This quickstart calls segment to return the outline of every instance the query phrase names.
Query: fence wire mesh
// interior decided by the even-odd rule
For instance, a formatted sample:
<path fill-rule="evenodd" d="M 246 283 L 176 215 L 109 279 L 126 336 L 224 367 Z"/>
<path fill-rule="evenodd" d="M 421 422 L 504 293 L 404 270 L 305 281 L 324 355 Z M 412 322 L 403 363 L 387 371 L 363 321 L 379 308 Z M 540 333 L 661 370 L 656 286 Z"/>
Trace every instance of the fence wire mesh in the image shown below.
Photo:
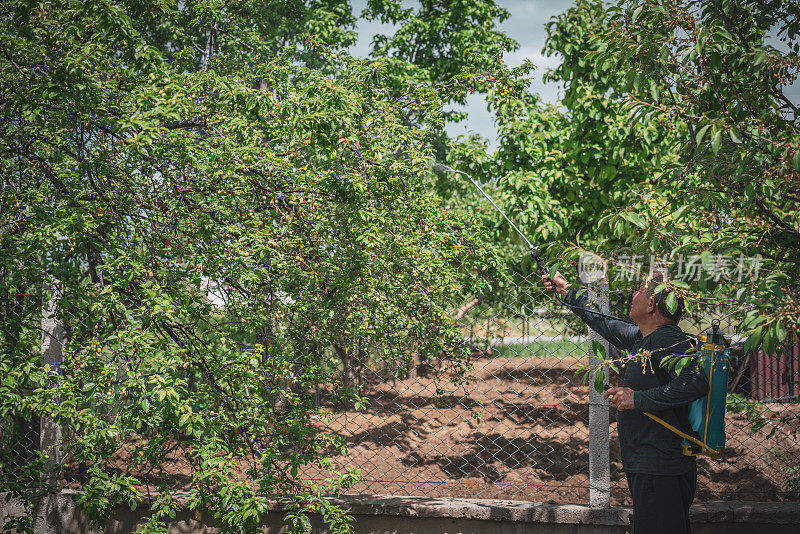
<path fill-rule="evenodd" d="M 313 394 L 316 403 L 330 412 L 330 420 L 318 420 L 318 429 L 344 437 L 351 447 L 347 456 L 330 455 L 335 467 L 357 469 L 361 477 L 349 492 L 404 495 L 447 496 L 586 503 L 588 499 L 588 387 L 580 385 L 575 369 L 590 356 L 586 327 L 544 293 L 537 274 L 515 275 L 511 287 L 500 295 L 469 297 L 452 314 L 472 354 L 471 382 L 457 388 L 449 382 L 445 360 L 415 360 L 408 370 L 375 357 L 367 344 L 353 348 L 344 359 L 328 348 L 331 370 L 368 400 L 363 410 L 336 400 L 331 383 L 319 383 Z M 779 357 L 762 353 L 743 354 L 736 346 L 731 360 L 726 449 L 722 460 L 699 459 L 698 499 L 793 500 L 800 499 L 800 407 L 797 403 L 800 345 L 793 338 Z M 22 478 L 37 458 L 42 424 L 35 416 L 6 410 L 0 422 L 2 472 L 6 480 Z M 120 447 L 109 468 L 139 462 L 142 488 L 155 491 L 164 484 L 178 489 L 192 486 L 192 454 L 178 441 L 165 443 L 166 459 L 156 466 L 131 456 L 134 447 Z M 61 484 L 80 489 L 88 467 L 70 457 L 69 443 L 81 435 L 78 429 L 62 428 Z M 614 409 L 610 410 L 612 503 L 629 503 L 619 452 Z M 94 328 L 89 315 L 72 308 L 68 313 L 72 331 Z M 18 345 L 36 353 L 43 349 L 33 334 Z M 302 477 L 320 480 L 324 472 L 308 465 L 299 472 Z M 6 313 L 3 347 L 9 347 L 7 333 L 12 322 Z M 696 334 L 703 326 L 686 321 L 685 330 Z M 128 436 L 128 444 L 145 437 Z"/>
<path fill-rule="evenodd" d="M 362 477 L 354 492 L 413 495 L 519 499 L 532 501 L 587 502 L 589 494 L 588 386 L 581 386 L 575 369 L 588 362 L 590 351 L 586 327 L 544 293 L 538 275 L 515 275 L 513 288 L 500 297 L 469 299 L 454 313 L 472 350 L 474 382 L 459 393 L 437 398 L 436 390 L 442 386 L 420 364 L 418 374 L 401 380 L 385 369 L 375 368 L 363 386 L 370 402 L 364 413 L 330 405 L 335 416 L 326 428 L 347 437 L 353 449 L 338 465 L 359 469 Z M 783 383 L 792 383 L 786 371 L 797 367 L 797 345 L 789 346 L 780 357 L 741 353 L 741 340 L 733 335 L 735 345 L 731 362 L 727 422 L 727 445 L 722 460 L 699 459 L 698 499 L 797 500 L 800 458 L 798 435 L 800 411 L 796 402 L 799 385 L 778 402 L 753 402 L 750 383 L 757 376 L 782 377 Z M 612 503 L 630 503 L 620 456 L 614 409 L 610 410 Z M 694 335 L 709 328 L 711 315 L 702 322 L 686 319 L 681 326 Z M 732 327 L 729 319 L 721 325 L 731 338 Z M 761 367 L 752 367 L 758 357 Z"/>
<path fill-rule="evenodd" d="M 517 277 L 515 287 L 500 298 L 469 298 L 454 314 L 464 337 L 470 344 L 474 380 L 467 386 L 437 397 L 437 390 L 448 389 L 447 379 L 439 375 L 439 362 L 418 362 L 411 377 L 401 379 L 382 369 L 375 370 L 364 390 L 370 401 L 364 413 L 333 408 L 336 415 L 327 428 L 347 436 L 352 445 L 351 453 L 339 465 L 361 469 L 362 481 L 354 490 L 359 492 L 536 500 L 585 501 L 588 495 L 588 444 L 586 394 L 577 383 L 574 369 L 587 357 L 585 335 L 575 335 L 568 317 L 558 310 L 545 306 L 538 275 Z"/>
<path fill-rule="evenodd" d="M 11 413 L 0 418 L 0 457 L 0 474 L 6 484 L 16 481 L 25 484 L 30 475 L 26 468 L 33 465 L 36 461 L 40 447 L 40 418 L 33 416 L 27 416 Z"/>

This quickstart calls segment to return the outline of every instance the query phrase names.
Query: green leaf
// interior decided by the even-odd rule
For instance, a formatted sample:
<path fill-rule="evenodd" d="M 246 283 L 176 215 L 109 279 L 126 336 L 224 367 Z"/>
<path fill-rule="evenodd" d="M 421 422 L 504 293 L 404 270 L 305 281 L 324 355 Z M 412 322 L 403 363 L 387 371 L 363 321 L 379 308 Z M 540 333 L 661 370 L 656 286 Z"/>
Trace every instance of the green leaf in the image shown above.
<path fill-rule="evenodd" d="M 678 300 L 676 295 L 674 291 L 671 291 L 667 296 L 665 303 L 666 307 L 670 314 L 674 314 L 677 309 L 678 305 Z"/>
<path fill-rule="evenodd" d="M 775 321 L 773 326 L 775 331 L 774 336 L 777 343 L 781 343 L 786 338 L 787 334 L 787 329 L 781 321 Z"/>
<path fill-rule="evenodd" d="M 740 144 L 742 143 L 742 141 L 736 129 L 732 128 L 729 132 L 729 135 L 733 143 Z"/>
<path fill-rule="evenodd" d="M 580 386 L 586 385 L 590 371 L 590 367 L 584 367 L 586 368 L 581 367 L 583 368 L 579 368 L 577 372 L 581 375 L 580 381 Z"/>
<path fill-rule="evenodd" d="M 697 133 L 695 137 L 695 141 L 698 146 L 701 145 L 703 139 L 707 131 L 711 126 L 711 124 L 706 124 L 708 125 L 703 126 Z"/>
<path fill-rule="evenodd" d="M 792 164 L 793 168 L 797 171 L 800 171 L 800 150 L 796 150 L 793 155 L 792 158 Z"/>
<path fill-rule="evenodd" d="M 592 347 L 594 355 L 598 358 L 604 360 L 606 359 L 606 349 L 604 345 L 600 341 L 596 340 L 592 340 Z"/>
<path fill-rule="evenodd" d="M 746 352 L 758 350 L 757 349 L 761 341 L 763 332 L 761 327 L 755 329 L 751 335 L 750 335 L 745 343 L 744 348 L 745 353 Z"/>
<path fill-rule="evenodd" d="M 668 368 L 672 367 L 680 356 L 681 355 L 671 355 L 660 360 L 660 367 Z"/>
<path fill-rule="evenodd" d="M 714 154 L 718 153 L 721 147 L 722 139 L 722 130 L 715 130 L 712 136 L 711 145 Z"/>
<path fill-rule="evenodd" d="M 704 250 L 700 255 L 701 264 L 703 269 L 703 274 L 706 275 L 712 272 L 714 267 L 714 260 L 712 255 L 710 251 Z"/>
<path fill-rule="evenodd" d="M 635 24 L 644 7 L 644 4 L 642 3 L 635 8 L 632 13 L 630 22 L 632 23 L 630 24 Z"/>
<path fill-rule="evenodd" d="M 648 226 L 646 222 L 642 217 L 642 216 L 637 213 L 631 212 L 621 212 L 621 217 L 630 222 L 643 229 L 646 229 Z"/>
<path fill-rule="evenodd" d="M 686 356 L 677 361 L 677 362 L 675 366 L 675 371 L 676 375 L 680 375 L 681 372 L 690 359 L 690 357 Z"/>
<path fill-rule="evenodd" d="M 762 341 L 762 347 L 765 353 L 770 354 L 774 353 L 775 345 L 775 329 L 771 326 L 766 327 L 768 328 L 763 328 L 764 331 Z"/>
<path fill-rule="evenodd" d="M 755 53 L 753 64 L 755 66 L 760 66 L 765 60 L 767 56 L 767 52 L 764 50 L 760 50 Z"/>
<path fill-rule="evenodd" d="M 683 215 L 690 207 L 689 205 L 684 205 L 682 206 L 681 206 L 672 213 L 672 218 L 675 220 L 679 220 Z"/>
<path fill-rule="evenodd" d="M 633 83 L 634 89 L 637 93 L 640 91 L 641 83 L 643 78 L 641 72 L 637 71 L 634 76 L 634 80 Z"/>
<path fill-rule="evenodd" d="M 604 390 L 605 380 L 605 373 L 602 367 L 597 369 L 594 379 L 594 388 L 598 393 L 602 394 Z"/>

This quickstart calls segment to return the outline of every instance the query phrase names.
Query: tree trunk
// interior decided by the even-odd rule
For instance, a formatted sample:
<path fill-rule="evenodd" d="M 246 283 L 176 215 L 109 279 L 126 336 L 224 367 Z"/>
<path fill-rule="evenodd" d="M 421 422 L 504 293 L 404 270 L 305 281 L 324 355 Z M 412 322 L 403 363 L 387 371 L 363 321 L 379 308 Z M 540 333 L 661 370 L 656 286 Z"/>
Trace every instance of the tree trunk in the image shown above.
<path fill-rule="evenodd" d="M 274 413 L 280 413 L 286 410 L 286 402 L 289 385 L 285 383 L 285 380 L 272 376 L 268 376 L 267 379 L 273 386 L 275 393 L 272 399 L 272 405 Z M 257 343 L 263 347 L 262 355 L 262 368 L 265 372 L 269 372 L 268 361 L 268 349 L 275 341 L 274 328 L 271 325 L 260 328 L 257 337 Z"/>
<path fill-rule="evenodd" d="M 354 392 L 359 390 L 362 383 L 363 362 L 360 358 L 361 350 L 356 344 L 350 346 L 342 344 L 335 344 L 334 348 L 342 363 L 342 382 L 343 386 L 347 391 Z"/>

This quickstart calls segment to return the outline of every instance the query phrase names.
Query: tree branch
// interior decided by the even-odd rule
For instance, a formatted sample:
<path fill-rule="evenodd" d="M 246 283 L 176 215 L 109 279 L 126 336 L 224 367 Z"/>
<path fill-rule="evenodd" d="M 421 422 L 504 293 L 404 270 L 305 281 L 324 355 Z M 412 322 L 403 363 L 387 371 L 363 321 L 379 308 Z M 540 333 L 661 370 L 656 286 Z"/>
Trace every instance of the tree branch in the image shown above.
<path fill-rule="evenodd" d="M 486 296 L 485 295 L 481 295 L 467 303 L 459 309 L 454 320 L 455 323 L 458 323 L 466 314 L 469 310 L 484 300 L 485 300 Z"/>
<path fill-rule="evenodd" d="M 792 263 L 800 265 L 800 259 L 796 259 L 785 257 L 780 257 L 767 253 L 763 251 L 759 250 L 759 253 L 763 256 L 772 260 L 778 262 Z"/>
<path fill-rule="evenodd" d="M 756 199 L 755 203 L 763 213 L 779 227 L 793 235 L 800 238 L 800 232 L 774 214 L 774 212 L 768 208 L 766 206 L 760 199 Z"/>
<path fill-rule="evenodd" d="M 202 60 L 201 66 L 201 70 L 205 72 L 208 68 L 208 64 L 211 58 L 215 51 L 217 30 L 218 28 L 218 24 L 216 21 L 209 30 L 206 46 Z"/>

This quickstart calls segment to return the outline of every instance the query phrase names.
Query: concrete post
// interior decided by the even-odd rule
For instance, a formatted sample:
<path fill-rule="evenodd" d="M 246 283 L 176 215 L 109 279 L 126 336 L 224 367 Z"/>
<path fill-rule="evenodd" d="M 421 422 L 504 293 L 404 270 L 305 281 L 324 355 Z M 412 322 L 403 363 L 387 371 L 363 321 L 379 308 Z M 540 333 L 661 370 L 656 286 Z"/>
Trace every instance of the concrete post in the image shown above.
<path fill-rule="evenodd" d="M 63 346 L 65 331 L 57 317 L 57 310 L 63 291 L 58 281 L 52 278 L 47 278 L 44 284 L 44 295 L 42 307 L 41 331 L 42 329 L 41 354 L 42 366 L 47 365 L 56 370 L 60 370 L 63 360 Z M 61 448 L 62 434 L 61 429 L 53 420 L 44 417 L 40 418 L 40 450 L 48 457 L 47 468 L 49 482 L 55 482 L 54 477 L 61 462 Z"/>
<path fill-rule="evenodd" d="M 589 506 L 594 507 L 610 507 L 610 468 L 609 445 L 609 404 L 591 385 L 593 381 L 589 380 L 589 397 Z M 590 302 L 596 302 L 602 312 L 609 313 L 609 303 L 608 284 L 602 280 L 593 284 L 588 295 Z M 593 341 L 597 340 L 603 344 L 606 350 L 606 354 L 610 354 L 609 343 L 593 330 L 589 328 L 589 361 L 591 366 L 601 363 L 601 359 L 595 356 L 593 349 Z M 606 383 L 608 383 L 608 368 L 605 369 Z"/>

